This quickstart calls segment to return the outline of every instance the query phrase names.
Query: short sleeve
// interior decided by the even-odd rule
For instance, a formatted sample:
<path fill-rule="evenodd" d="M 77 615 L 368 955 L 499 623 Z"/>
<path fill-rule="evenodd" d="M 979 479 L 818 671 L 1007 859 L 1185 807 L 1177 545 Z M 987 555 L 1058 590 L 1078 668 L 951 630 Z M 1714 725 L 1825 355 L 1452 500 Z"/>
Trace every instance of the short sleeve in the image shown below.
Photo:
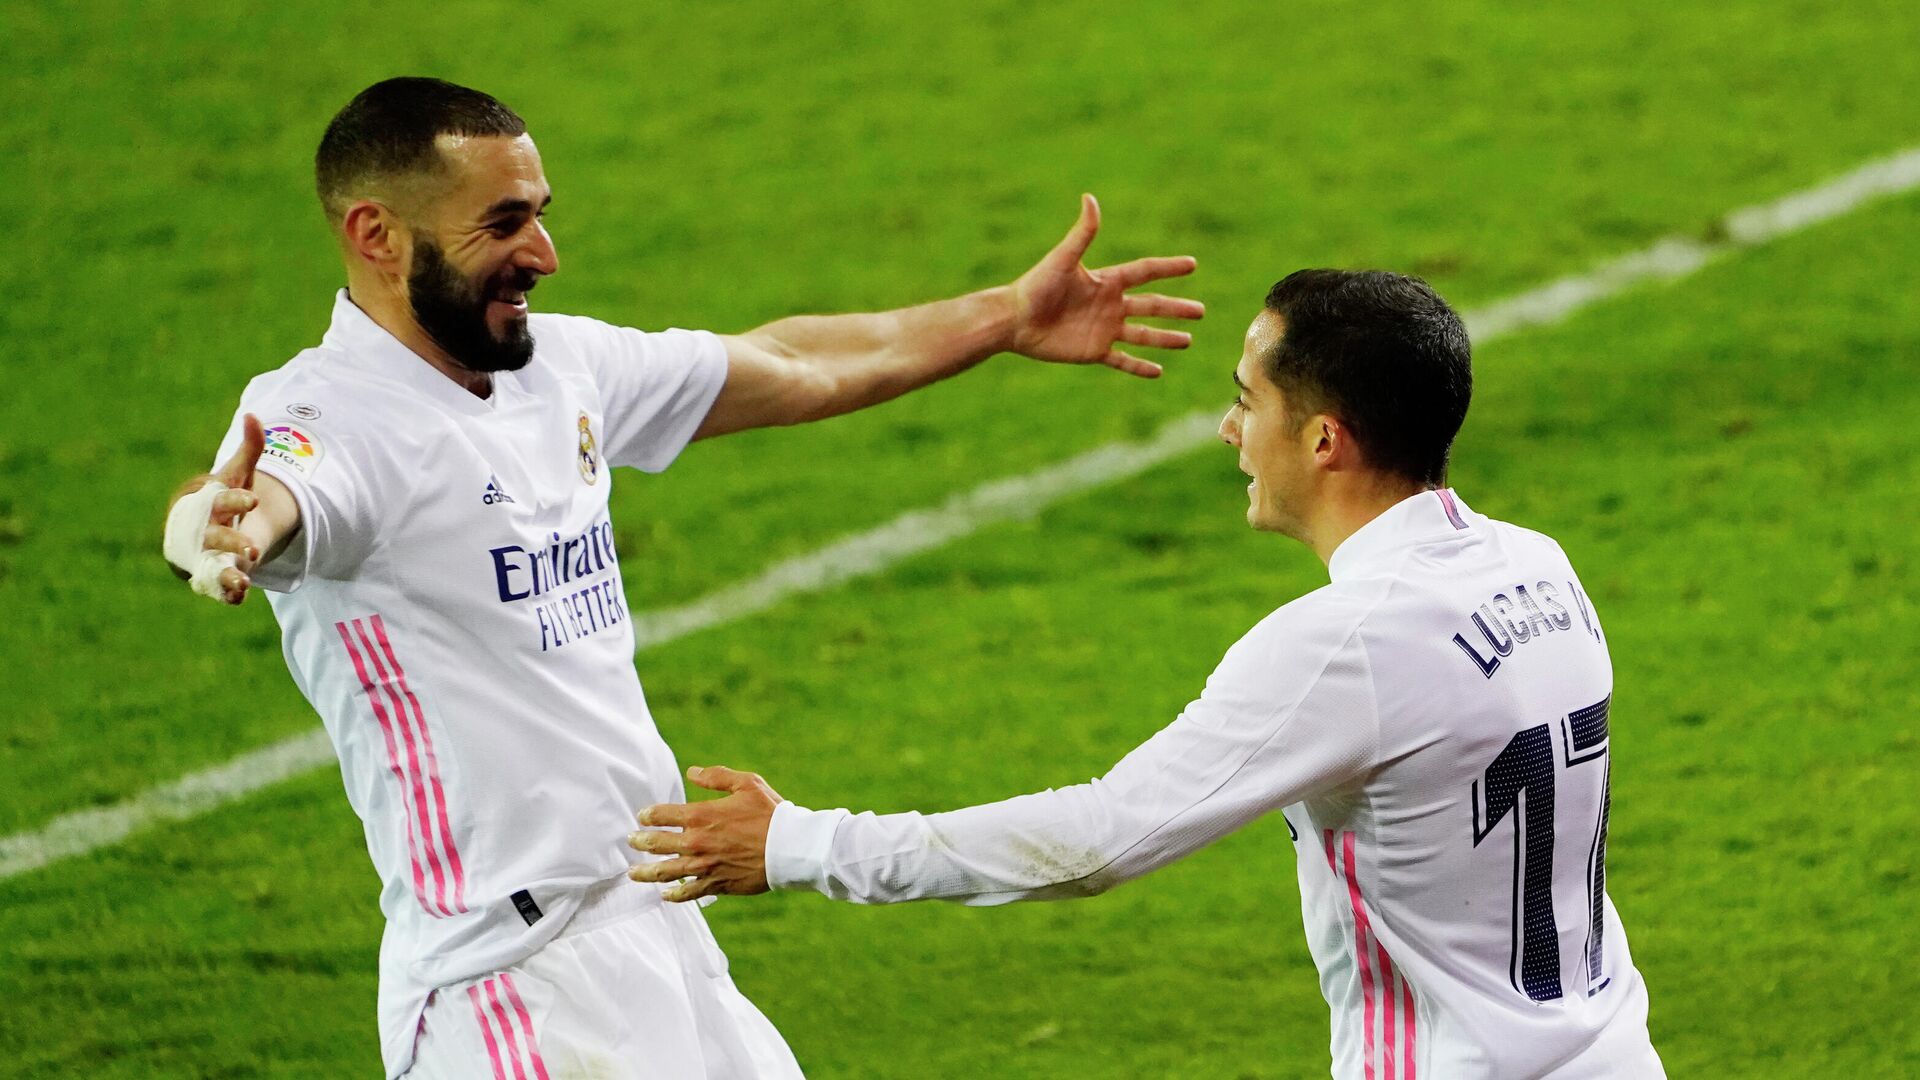
<path fill-rule="evenodd" d="M 728 373 L 725 345 L 711 332 L 674 329 L 651 333 L 573 316 L 566 321 L 571 336 L 576 336 L 581 358 L 599 390 L 606 435 L 604 453 L 610 463 L 655 473 L 664 470 L 690 441 L 723 387 Z"/>
<path fill-rule="evenodd" d="M 293 592 L 311 576 L 336 579 L 350 576 L 372 548 L 373 534 L 370 507 L 377 504 L 369 483 L 366 447 L 320 414 L 310 418 L 288 414 L 285 392 L 260 393 L 258 380 L 245 392 L 215 459 L 216 467 L 234 455 L 241 441 L 243 417 L 250 412 L 261 419 L 267 441 L 256 471 L 273 477 L 289 487 L 300 510 L 301 527 L 280 554 L 255 569 L 250 578 L 263 588 L 278 592 Z M 294 406 L 320 413 L 312 406 Z"/>

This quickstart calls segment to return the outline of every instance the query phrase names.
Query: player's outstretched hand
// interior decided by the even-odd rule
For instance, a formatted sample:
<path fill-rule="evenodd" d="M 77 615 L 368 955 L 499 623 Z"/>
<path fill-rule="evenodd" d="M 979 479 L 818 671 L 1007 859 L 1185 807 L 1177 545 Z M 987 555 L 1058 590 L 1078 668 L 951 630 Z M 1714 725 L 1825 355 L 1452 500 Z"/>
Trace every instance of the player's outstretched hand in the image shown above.
<path fill-rule="evenodd" d="M 253 489 L 256 467 L 264 449 L 264 431 L 258 419 L 250 413 L 244 417 L 242 443 L 234 455 L 215 472 L 194 477 L 181 486 L 170 502 L 163 550 L 177 576 L 192 583 L 196 591 L 236 606 L 243 601 L 251 581 L 248 576 L 261 557 L 258 547 L 238 528 L 241 519 L 259 504 Z M 208 498 L 200 493 L 213 481 L 226 488 Z M 202 565 L 206 555 L 222 557 L 218 565 Z M 197 496 L 183 507 L 183 500 Z M 192 520 L 177 520 L 184 515 Z"/>
<path fill-rule="evenodd" d="M 783 800 L 759 775 L 718 766 L 688 768 L 687 780 L 703 789 L 730 793 L 724 798 L 697 803 L 657 804 L 641 810 L 636 816 L 643 829 L 630 834 L 628 843 L 634 850 L 671 857 L 633 867 L 628 876 L 636 882 L 680 882 L 662 893 L 668 901 L 682 902 L 718 894 L 749 895 L 768 891 L 765 858 L 766 841 L 774 808 Z M 657 831 L 677 827 L 679 832 Z"/>
<path fill-rule="evenodd" d="M 1204 305 L 1195 300 L 1157 294 L 1129 294 L 1128 290 L 1147 283 L 1192 274 L 1197 261 L 1189 256 L 1150 257 L 1089 271 L 1081 261 L 1099 230 L 1099 205 L 1091 194 L 1083 195 L 1080 218 L 1062 241 L 1013 285 L 1017 317 L 1011 350 L 1045 362 L 1100 363 L 1140 377 L 1155 378 L 1162 372 L 1161 366 L 1119 349 L 1121 343 L 1165 349 L 1186 349 L 1191 343 L 1190 333 L 1127 322 L 1142 317 L 1196 320 L 1204 316 Z"/>

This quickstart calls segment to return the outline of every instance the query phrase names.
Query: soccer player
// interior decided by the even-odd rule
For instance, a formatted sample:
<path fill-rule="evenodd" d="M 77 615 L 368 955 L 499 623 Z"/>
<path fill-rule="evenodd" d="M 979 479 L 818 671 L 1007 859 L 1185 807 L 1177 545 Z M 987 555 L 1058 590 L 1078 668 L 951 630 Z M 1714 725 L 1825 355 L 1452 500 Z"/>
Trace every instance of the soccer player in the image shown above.
<path fill-rule="evenodd" d="M 664 470 L 690 440 L 823 418 L 882 402 L 1009 350 L 1046 361 L 1102 364 L 1149 378 L 1160 369 L 1117 346 L 1186 347 L 1187 333 L 1127 322 L 1137 316 L 1200 318 L 1198 302 L 1127 290 L 1193 270 L 1189 257 L 1148 258 L 1089 272 L 1080 262 L 1099 225 L 1090 196 L 1068 237 L 1014 284 L 887 314 L 789 318 L 734 337 L 681 330 L 647 333 L 577 317 L 529 314 L 529 294 L 559 263 L 541 219 L 552 195 L 523 120 L 491 96 L 436 80 L 402 77 L 368 87 L 331 120 L 316 154 L 316 183 L 347 276 L 322 343 L 248 384 L 212 475 L 188 481 L 169 512 L 164 549 L 196 591 L 238 605 L 254 584 L 267 589 L 292 677 L 326 724 L 382 886 L 379 1028 L 388 1077 L 543 1080 L 553 1077 L 784 1077 L 799 1071 L 779 1034 L 737 991 L 697 908 L 662 904 L 660 889 L 624 879 L 639 857 L 620 848 L 634 805 L 684 798 L 674 757 L 657 732 L 641 688 L 608 503 L 614 465 Z"/>
<path fill-rule="evenodd" d="M 759 776 L 718 767 L 688 772 L 725 799 L 644 808 L 631 847 L 673 858 L 636 867 L 637 881 L 682 880 L 668 899 L 801 888 L 864 904 L 942 897 L 979 905 L 1091 895 L 1150 872 L 1276 810 L 1294 839 L 1308 942 L 1332 1016 L 1332 1074 L 1348 1080 L 1651 1078 L 1665 1075 L 1647 1031 L 1648 996 L 1605 888 L 1612 675 L 1605 635 L 1576 573 L 1552 538 L 1477 514 L 1445 485 L 1451 443 L 1466 414 L 1472 385 L 1468 337 L 1458 316 L 1423 281 L 1391 273 L 1302 270 L 1275 284 L 1246 336 L 1220 435 L 1249 475 L 1247 521 L 1307 544 L 1327 565 L 1331 583 L 1278 608 L 1233 645 L 1187 710 L 1097 781 L 936 815 L 811 811 L 780 800 Z"/>

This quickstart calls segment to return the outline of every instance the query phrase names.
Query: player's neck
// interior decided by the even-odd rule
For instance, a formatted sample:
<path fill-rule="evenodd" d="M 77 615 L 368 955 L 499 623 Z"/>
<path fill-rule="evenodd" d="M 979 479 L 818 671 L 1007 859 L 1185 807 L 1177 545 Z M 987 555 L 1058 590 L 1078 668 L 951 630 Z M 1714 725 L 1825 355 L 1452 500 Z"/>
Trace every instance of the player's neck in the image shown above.
<path fill-rule="evenodd" d="M 1353 474 L 1330 483 L 1324 490 L 1307 525 L 1305 540 L 1324 564 L 1329 564 L 1334 551 L 1357 531 L 1406 498 L 1428 489 L 1428 485 L 1372 474 Z"/>
<path fill-rule="evenodd" d="M 364 313 L 422 360 L 463 389 L 482 399 L 491 397 L 492 373 L 475 371 L 458 364 L 420 325 L 406 299 L 387 289 L 365 287 L 351 282 L 348 289 L 349 299 Z"/>

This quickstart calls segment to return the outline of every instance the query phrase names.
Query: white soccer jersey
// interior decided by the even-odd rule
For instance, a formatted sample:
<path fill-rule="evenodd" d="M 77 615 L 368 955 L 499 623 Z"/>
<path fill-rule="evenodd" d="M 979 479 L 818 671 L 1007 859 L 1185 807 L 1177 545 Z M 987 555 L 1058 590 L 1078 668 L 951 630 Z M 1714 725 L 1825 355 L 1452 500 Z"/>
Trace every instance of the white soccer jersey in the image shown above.
<path fill-rule="evenodd" d="M 1097 781 L 947 813 L 878 815 L 778 806 L 766 846 L 770 882 L 870 904 L 942 896 L 980 905 L 1089 894 L 1152 871 L 1271 811 L 1282 810 L 1295 841 L 1306 930 L 1332 1016 L 1332 1073 L 1351 1080 L 1663 1077 L 1647 1032 L 1647 995 L 1604 887 L 1609 778 L 1611 664 L 1600 625 L 1567 558 L 1551 538 L 1472 513 L 1448 490 L 1410 496 L 1356 532 L 1330 558 L 1331 583 L 1274 611 L 1229 650 L 1196 702 Z"/>
<path fill-rule="evenodd" d="M 530 315 L 535 357 L 521 372 L 496 374 L 491 398 L 477 398 L 428 365 L 359 310 L 342 291 L 323 343 L 249 383 L 239 406 L 265 423 L 268 444 L 258 468 L 287 484 L 299 504 L 303 526 L 284 553 L 254 572 L 283 630 L 283 652 L 296 683 L 323 720 L 340 758 L 343 780 L 384 887 L 379 1018 L 388 1075 L 404 1072 L 428 992 L 524 960 L 565 925 L 588 885 L 623 875 L 633 807 L 684 798 L 677 765 L 653 724 L 633 663 L 634 646 L 608 509 L 612 465 L 663 470 L 690 439 L 726 380 L 725 349 L 713 335 L 679 330 L 648 334 L 573 316 Z M 233 454 L 241 435 L 238 414 L 218 458 Z"/>

